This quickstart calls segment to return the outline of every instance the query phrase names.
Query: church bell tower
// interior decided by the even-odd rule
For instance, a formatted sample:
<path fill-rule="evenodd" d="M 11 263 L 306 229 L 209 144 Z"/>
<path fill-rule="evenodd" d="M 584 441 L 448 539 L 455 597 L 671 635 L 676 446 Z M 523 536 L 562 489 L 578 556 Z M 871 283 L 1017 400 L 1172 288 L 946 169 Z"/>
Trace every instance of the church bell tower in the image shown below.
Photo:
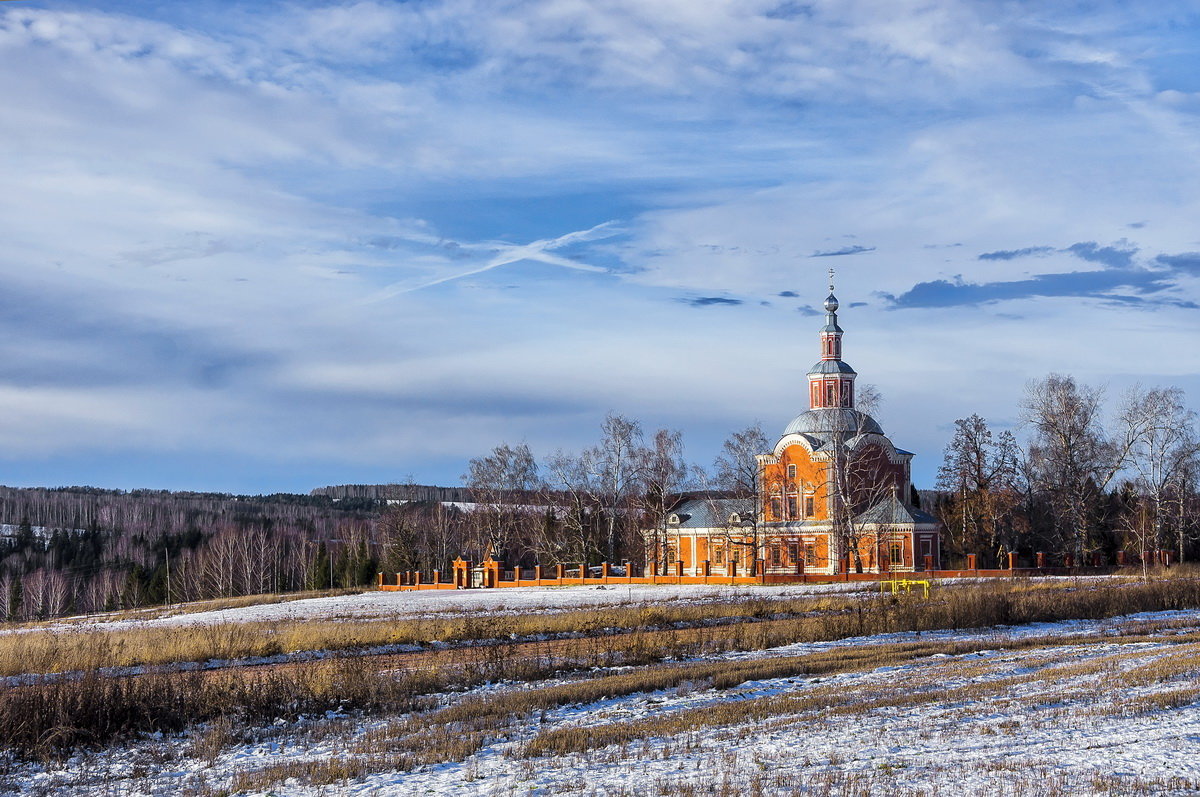
<path fill-rule="evenodd" d="M 855 371 L 841 359 L 843 331 L 838 324 L 837 313 L 840 304 L 834 294 L 834 270 L 830 269 L 829 296 L 825 299 L 826 323 L 820 332 L 821 358 L 808 373 L 810 389 L 810 409 L 854 408 L 854 381 L 857 375 Z"/>

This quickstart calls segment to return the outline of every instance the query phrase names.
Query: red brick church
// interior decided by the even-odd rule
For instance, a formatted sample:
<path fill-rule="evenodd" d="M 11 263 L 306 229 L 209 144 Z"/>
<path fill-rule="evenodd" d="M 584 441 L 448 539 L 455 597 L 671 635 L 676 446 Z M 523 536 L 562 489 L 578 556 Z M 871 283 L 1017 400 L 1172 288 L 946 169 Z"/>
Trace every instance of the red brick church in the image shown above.
<path fill-rule="evenodd" d="M 855 407 L 855 370 L 842 359 L 843 329 L 839 326 L 831 272 L 830 293 L 824 303 L 826 322 L 819 332 L 820 358 L 807 374 L 809 407 L 786 426 L 771 451 L 758 455 L 759 488 L 757 496 L 739 499 L 696 499 L 676 506 L 650 546 L 652 568 L 673 573 L 681 562 L 684 575 L 755 575 L 856 572 L 912 572 L 940 568 L 940 523 L 916 505 L 917 496 L 911 485 L 911 453 L 895 446 L 874 418 Z"/>

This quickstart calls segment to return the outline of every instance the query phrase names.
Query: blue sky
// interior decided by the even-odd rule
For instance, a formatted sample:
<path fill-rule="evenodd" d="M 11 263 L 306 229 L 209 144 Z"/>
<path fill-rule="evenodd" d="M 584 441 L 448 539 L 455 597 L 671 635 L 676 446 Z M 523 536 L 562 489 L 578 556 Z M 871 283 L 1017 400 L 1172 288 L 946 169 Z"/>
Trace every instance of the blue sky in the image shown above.
<path fill-rule="evenodd" d="M 1134 382 L 1200 389 L 1200 4 L 909 2 L 895 0 L 632 2 L 446 0 L 402 3 L 3 3 L 0 11 L 0 462 L 2 483 L 265 491 L 405 479 L 454 485 L 470 459 L 503 442 L 527 442 L 540 455 L 590 444 L 608 410 L 684 431 L 690 457 L 708 462 L 725 435 L 758 419 L 773 434 L 808 405 L 804 374 L 814 360 L 826 269 L 837 268 L 847 360 L 885 396 L 879 419 L 898 445 L 916 452 L 915 480 L 930 487 L 955 419 L 977 412 L 1004 429 L 1015 425 L 1024 384 L 1055 370 L 1119 393 Z"/>

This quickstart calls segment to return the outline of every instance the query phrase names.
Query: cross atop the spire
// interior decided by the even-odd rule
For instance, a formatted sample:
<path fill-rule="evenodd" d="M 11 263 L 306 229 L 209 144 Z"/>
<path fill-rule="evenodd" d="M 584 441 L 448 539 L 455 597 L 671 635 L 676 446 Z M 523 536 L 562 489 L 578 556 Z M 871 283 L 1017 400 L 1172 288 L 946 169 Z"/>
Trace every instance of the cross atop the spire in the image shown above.
<path fill-rule="evenodd" d="M 832 294 L 834 290 L 834 278 L 835 270 L 831 267 L 829 270 L 829 289 Z"/>

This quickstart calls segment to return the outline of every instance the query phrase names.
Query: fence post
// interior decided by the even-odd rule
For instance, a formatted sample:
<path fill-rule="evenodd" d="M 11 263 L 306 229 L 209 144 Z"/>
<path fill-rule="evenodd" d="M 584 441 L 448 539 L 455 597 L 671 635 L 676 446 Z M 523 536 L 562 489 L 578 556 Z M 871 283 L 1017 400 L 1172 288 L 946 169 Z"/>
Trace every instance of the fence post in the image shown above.
<path fill-rule="evenodd" d="M 1015 570 L 1017 566 L 1017 554 L 1014 552 L 1008 552 L 1008 570 Z"/>

